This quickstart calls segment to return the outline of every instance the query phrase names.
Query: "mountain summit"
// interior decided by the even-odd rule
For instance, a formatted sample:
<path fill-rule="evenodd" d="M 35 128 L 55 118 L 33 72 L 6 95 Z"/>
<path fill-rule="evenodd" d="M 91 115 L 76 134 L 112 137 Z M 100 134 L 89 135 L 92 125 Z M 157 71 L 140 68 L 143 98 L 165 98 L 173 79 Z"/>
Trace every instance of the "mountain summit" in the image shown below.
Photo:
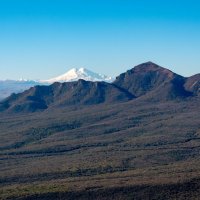
<path fill-rule="evenodd" d="M 173 72 L 154 63 L 150 62 L 146 62 L 134 67 L 134 68 L 118 76 L 115 81 L 114 84 L 121 88 L 125 89 L 133 95 L 137 97 L 139 97 L 148 94 L 149 97 L 159 99 L 168 99 L 182 98 L 190 96 L 192 94 L 185 88 L 184 84 L 186 83 L 187 79 L 187 78 L 181 76 Z"/>
<path fill-rule="evenodd" d="M 111 77 L 93 72 L 85 68 L 79 68 L 81 69 L 73 68 L 64 74 L 57 77 L 46 80 L 40 81 L 43 83 L 47 83 L 62 82 L 69 82 L 78 81 L 80 79 L 88 81 L 97 81 L 112 82 L 113 80 L 113 78 Z"/>

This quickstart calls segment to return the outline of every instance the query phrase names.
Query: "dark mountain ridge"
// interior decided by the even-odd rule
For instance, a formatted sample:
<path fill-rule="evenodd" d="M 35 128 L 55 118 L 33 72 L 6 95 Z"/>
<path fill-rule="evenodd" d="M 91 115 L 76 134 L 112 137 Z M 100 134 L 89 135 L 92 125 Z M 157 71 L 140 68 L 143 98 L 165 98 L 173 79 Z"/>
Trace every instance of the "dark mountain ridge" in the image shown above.
<path fill-rule="evenodd" d="M 79 105 L 91 105 L 103 103 L 107 104 L 110 103 L 125 102 L 130 100 L 134 98 L 134 96 L 128 92 L 112 84 L 104 82 L 94 82 L 79 80 L 80 81 L 65 83 L 55 83 L 49 86 L 35 86 L 24 92 L 19 94 L 14 94 L 9 97 L 3 101 L 0 105 L 0 111 L 19 112 L 33 112 L 41 110 L 44 110 L 48 108 L 57 107 Z"/>
<path fill-rule="evenodd" d="M 101 104 L 110 104 L 124 102 L 132 100 L 136 98 L 141 98 L 141 100 L 165 101 L 174 100 L 183 100 L 189 97 L 197 96 L 199 95 L 200 81 L 200 74 L 187 78 L 176 74 L 169 70 L 151 62 L 147 62 L 139 65 L 118 76 L 113 83 L 97 82 L 92 82 L 81 80 L 69 83 L 55 83 L 49 86 L 35 86 L 24 92 L 19 94 L 13 94 L 9 97 L 0 103 L 0 111 L 9 112 L 32 112 L 44 110 L 54 107 L 90 105 Z"/>

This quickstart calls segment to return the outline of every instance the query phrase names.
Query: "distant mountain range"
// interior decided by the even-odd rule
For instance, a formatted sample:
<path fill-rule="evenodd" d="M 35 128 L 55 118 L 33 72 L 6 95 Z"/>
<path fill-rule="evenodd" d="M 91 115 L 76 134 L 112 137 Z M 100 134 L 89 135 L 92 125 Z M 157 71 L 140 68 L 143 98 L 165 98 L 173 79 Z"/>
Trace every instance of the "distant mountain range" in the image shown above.
<path fill-rule="evenodd" d="M 130 70 L 118 76 L 113 83 L 86 81 L 78 78 L 82 78 L 92 80 L 101 80 L 99 76 L 83 69 L 77 70 L 73 69 L 66 74 L 57 78 L 52 79 L 42 82 L 47 83 L 62 81 L 68 81 L 72 80 L 75 82 L 69 83 L 55 83 L 49 86 L 36 86 L 22 93 L 12 95 L 0 103 L 0 111 L 23 112 L 33 112 L 41 110 L 45 110 L 51 108 L 67 106 L 93 105 L 102 103 L 106 104 L 110 104 L 129 101 L 135 99 L 154 101 L 182 100 L 194 97 L 199 97 L 200 93 L 200 75 L 196 75 L 188 78 L 183 77 L 155 64 L 151 62 L 147 62 L 137 66 Z M 111 80 L 111 79 L 103 77 L 102 80 Z"/>
<path fill-rule="evenodd" d="M 7 97 L 13 93 L 17 93 L 22 92 L 30 88 L 31 87 L 38 85 L 47 85 L 51 84 L 55 82 L 62 82 L 60 83 L 66 82 L 70 82 L 77 81 L 80 79 L 88 81 L 99 81 L 112 82 L 114 79 L 112 77 L 108 77 L 108 76 L 96 73 L 84 68 L 76 69 L 78 68 L 73 68 L 66 73 L 60 76 L 46 80 L 23 80 L 25 79 L 18 80 L 9 80 L 1 81 L 0 79 L 0 100 L 1 100 Z"/>

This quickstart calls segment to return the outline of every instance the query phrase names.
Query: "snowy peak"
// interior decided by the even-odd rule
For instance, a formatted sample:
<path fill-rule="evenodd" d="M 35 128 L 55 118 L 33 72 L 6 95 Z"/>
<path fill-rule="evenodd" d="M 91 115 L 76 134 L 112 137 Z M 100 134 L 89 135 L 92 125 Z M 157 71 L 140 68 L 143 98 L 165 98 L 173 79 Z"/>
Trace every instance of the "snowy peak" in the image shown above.
<path fill-rule="evenodd" d="M 68 82 L 79 81 L 77 80 L 82 79 L 88 81 L 99 81 L 112 82 L 113 80 L 113 78 L 111 77 L 93 72 L 85 68 L 79 68 L 81 69 L 73 68 L 64 74 L 54 78 L 46 80 L 40 81 L 43 83 L 47 83 L 62 82 Z"/>
<path fill-rule="evenodd" d="M 55 82 L 62 82 L 60 83 L 67 82 L 72 82 L 77 81 L 80 79 L 82 79 L 88 81 L 93 81 L 91 82 L 98 81 L 111 82 L 115 80 L 107 76 L 96 73 L 84 68 L 76 69 L 78 68 L 73 68 L 66 73 L 62 75 L 51 79 L 45 80 L 31 80 L 22 78 L 18 80 L 0 80 L 0 101 L 5 98 L 9 96 L 13 93 L 18 93 L 28 89 L 37 85 L 47 85 L 51 84 Z"/>

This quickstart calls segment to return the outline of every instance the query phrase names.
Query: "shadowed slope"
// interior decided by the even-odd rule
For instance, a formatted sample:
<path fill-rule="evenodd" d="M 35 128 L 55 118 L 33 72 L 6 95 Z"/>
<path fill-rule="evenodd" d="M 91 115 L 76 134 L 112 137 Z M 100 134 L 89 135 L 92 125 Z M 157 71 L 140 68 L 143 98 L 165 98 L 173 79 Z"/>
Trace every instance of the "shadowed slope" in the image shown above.
<path fill-rule="evenodd" d="M 130 70 L 118 76 L 114 84 L 127 90 L 132 94 L 138 97 L 142 96 L 148 93 L 151 98 L 153 98 L 161 100 L 169 100 L 174 99 L 179 97 L 181 98 L 190 96 L 190 93 L 185 90 L 184 88 L 185 78 L 172 72 L 169 70 L 159 66 L 151 62 L 147 62 L 137 66 Z"/>
<path fill-rule="evenodd" d="M 200 95 L 200 74 L 196 74 L 196 75 L 189 77 L 186 82 L 185 85 L 186 90 L 190 91 L 191 92 L 195 95 Z"/>
<path fill-rule="evenodd" d="M 46 109 L 52 107 L 71 106 L 90 105 L 104 103 L 114 103 L 125 102 L 134 98 L 130 93 L 122 89 L 121 89 L 114 85 L 103 82 L 92 82 L 81 80 L 76 82 L 64 83 L 55 83 L 50 86 L 39 86 L 33 87 L 23 93 L 19 94 L 14 94 L 5 100 L 0 104 L 0 111 L 23 112 L 33 112 Z"/>

